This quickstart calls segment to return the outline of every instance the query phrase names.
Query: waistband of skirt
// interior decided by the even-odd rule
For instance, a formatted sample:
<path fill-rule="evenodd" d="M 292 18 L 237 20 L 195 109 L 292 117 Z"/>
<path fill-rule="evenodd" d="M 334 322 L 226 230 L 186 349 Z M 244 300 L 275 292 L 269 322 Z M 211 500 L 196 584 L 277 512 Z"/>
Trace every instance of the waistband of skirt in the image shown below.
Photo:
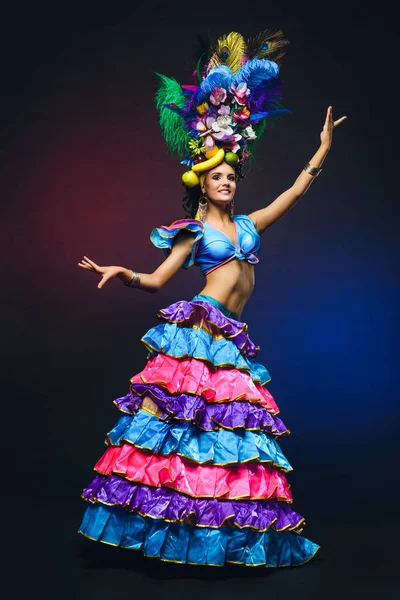
<path fill-rule="evenodd" d="M 202 301 L 210 303 L 216 307 L 226 316 L 235 320 L 240 321 L 239 317 L 231 311 L 224 305 L 213 297 L 208 295 L 202 294 L 198 294 L 192 298 L 192 301 Z"/>

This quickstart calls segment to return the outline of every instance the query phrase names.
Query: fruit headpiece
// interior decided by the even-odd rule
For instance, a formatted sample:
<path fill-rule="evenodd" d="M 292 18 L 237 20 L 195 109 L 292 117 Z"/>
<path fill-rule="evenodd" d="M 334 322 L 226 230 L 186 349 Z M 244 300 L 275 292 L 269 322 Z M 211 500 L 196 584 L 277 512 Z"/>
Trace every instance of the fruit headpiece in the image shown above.
<path fill-rule="evenodd" d="M 277 78 L 279 71 L 279 62 L 283 55 L 282 49 L 288 42 L 281 31 L 264 31 L 246 42 L 241 34 L 232 32 L 219 38 L 214 46 L 210 48 L 208 58 L 204 60 L 202 55 L 193 74 L 194 80 L 193 85 L 181 85 L 175 80 L 159 74 L 160 82 L 156 97 L 156 104 L 160 114 L 160 125 L 170 151 L 175 152 L 183 159 L 181 163 L 189 168 L 182 176 L 183 183 L 189 187 L 200 184 L 200 176 L 223 161 L 234 166 L 244 163 L 253 153 L 255 142 L 265 130 L 267 118 L 288 111 L 281 106 L 281 81 Z"/>

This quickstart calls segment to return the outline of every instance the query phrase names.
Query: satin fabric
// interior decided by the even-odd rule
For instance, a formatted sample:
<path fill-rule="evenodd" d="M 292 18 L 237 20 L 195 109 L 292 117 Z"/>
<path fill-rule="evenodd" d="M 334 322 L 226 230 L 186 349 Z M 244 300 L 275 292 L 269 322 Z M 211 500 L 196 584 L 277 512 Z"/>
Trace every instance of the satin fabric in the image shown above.
<path fill-rule="evenodd" d="M 266 385 L 270 377 L 266 368 L 254 360 L 259 349 L 249 338 L 247 325 L 233 318 L 225 306 L 219 307 L 203 298 L 174 303 L 159 312 L 160 324 L 146 332 L 142 340 L 149 352 L 144 369 L 132 377 L 129 394 L 114 401 L 122 416 L 106 436 L 107 449 L 95 465 L 96 476 L 82 494 L 88 504 L 79 532 L 84 536 L 110 544 L 140 550 L 146 555 L 170 561 L 194 564 L 221 565 L 230 562 L 252 566 L 260 565 L 274 567 L 304 564 L 314 556 L 319 546 L 300 535 L 305 524 L 304 518 L 292 509 L 293 496 L 285 473 L 292 469 L 276 440 L 289 432 L 278 416 L 279 409 Z M 159 408 L 157 415 L 150 413 L 142 402 L 149 396 Z"/>
<path fill-rule="evenodd" d="M 141 383 L 133 383 L 128 394 L 113 401 L 121 413 L 134 414 L 141 407 L 145 396 L 150 397 L 161 410 L 160 417 L 163 421 L 168 417 L 172 417 L 176 420 L 189 421 L 201 429 L 207 431 L 214 431 L 222 428 L 230 430 L 243 429 L 250 431 L 264 431 L 271 434 L 276 438 L 289 434 L 290 432 L 279 417 L 273 415 L 262 406 L 243 401 L 235 401 L 215 403 L 207 402 L 202 396 L 185 393 L 170 394 L 162 385 Z"/>
<path fill-rule="evenodd" d="M 220 312 L 221 312 L 231 320 L 240 321 L 239 317 L 220 302 L 211 296 L 203 294 L 198 294 L 192 298 L 191 304 L 195 303 L 198 304 L 203 305 L 203 302 L 206 302 L 218 308 Z M 246 330 L 248 325 L 244 324 L 242 325 L 246 325 Z"/>
<path fill-rule="evenodd" d="M 200 239 L 196 257 L 195 264 L 199 266 L 203 275 L 206 275 L 230 261 L 236 259 L 240 261 L 245 260 L 251 264 L 257 264 L 259 261 L 257 254 L 260 248 L 260 237 L 252 220 L 248 215 L 242 214 L 240 215 L 234 215 L 233 220 L 235 224 L 236 234 L 235 243 L 224 233 L 207 222 L 204 222 L 204 230 L 203 237 Z"/>
<path fill-rule="evenodd" d="M 253 358 L 259 352 L 259 347 L 254 344 L 249 337 L 247 323 L 240 322 L 237 317 L 222 304 L 211 297 L 201 294 L 196 296 L 190 301 L 179 301 L 159 311 L 158 316 L 160 320 L 175 323 L 183 327 L 191 327 L 199 325 L 207 330 L 211 335 L 217 339 L 222 336 L 233 341 L 242 354 Z"/>
<path fill-rule="evenodd" d="M 299 565 L 311 559 L 319 547 L 308 539 L 289 531 L 277 532 L 272 529 L 262 532 L 245 529 L 241 530 L 227 527 L 215 528 L 201 528 L 179 523 L 169 523 L 163 520 L 154 520 L 135 513 L 129 513 L 122 508 L 97 505 L 88 507 L 82 525 L 81 532 L 92 539 L 132 549 L 141 549 L 146 556 L 159 558 L 163 560 L 198 565 L 222 566 L 225 562 L 255 566 L 277 567 Z"/>
<path fill-rule="evenodd" d="M 165 422 L 146 411 L 139 409 L 135 415 L 122 415 L 113 429 L 107 433 L 106 439 L 109 444 L 115 446 L 121 446 L 125 442 L 132 444 L 137 448 L 166 456 L 173 454 L 185 457 L 198 464 L 231 465 L 255 461 L 271 464 L 287 472 L 293 469 L 273 437 L 261 432 L 245 431 L 235 432 L 222 429 L 214 432 L 202 431 L 190 423 L 184 422 Z"/>
<path fill-rule="evenodd" d="M 195 263 L 195 256 L 198 248 L 199 242 L 204 233 L 204 227 L 202 222 L 194 219 L 184 219 L 175 221 L 169 226 L 164 226 L 153 228 L 150 234 L 150 241 L 157 247 L 163 250 L 165 256 L 169 255 L 172 249 L 175 237 L 180 231 L 185 230 L 194 234 L 194 241 L 191 252 L 183 264 L 183 268 L 188 269 Z"/>
<path fill-rule="evenodd" d="M 204 527 L 213 527 L 230 526 L 240 528 L 248 527 L 260 531 L 266 531 L 270 526 L 277 531 L 289 530 L 301 533 L 305 524 L 304 518 L 293 510 L 290 504 L 273 500 L 260 500 L 256 501 L 248 500 L 221 500 L 217 498 L 193 498 L 169 488 L 157 488 L 134 482 L 128 481 L 119 476 L 114 475 L 108 476 L 97 475 L 83 492 L 82 497 L 89 502 L 123 506 L 127 510 L 157 519 L 161 519 L 171 522 L 185 522 Z"/>
<path fill-rule="evenodd" d="M 125 444 L 120 447 L 109 446 L 94 468 L 99 473 L 105 475 L 119 474 L 131 481 L 139 482 L 157 487 L 164 486 L 172 488 L 194 497 L 202 498 L 251 499 L 264 499 L 275 498 L 292 503 L 292 494 L 285 475 L 281 470 L 268 464 L 248 463 L 231 466 L 207 465 L 199 465 L 191 462 L 175 454 L 167 456 L 162 456 L 145 452 L 129 444 Z"/>
<path fill-rule="evenodd" d="M 214 339 L 210 334 L 202 329 L 183 328 L 174 323 L 165 323 L 153 327 L 143 336 L 142 341 L 149 351 L 148 358 L 159 353 L 172 356 L 179 359 L 192 358 L 203 361 L 212 367 L 229 367 L 248 372 L 253 380 L 263 385 L 270 380 L 270 375 L 265 366 L 242 354 L 233 341 L 222 336 L 218 339 Z"/>
<path fill-rule="evenodd" d="M 200 267 L 202 273 L 206 275 L 224 264 L 234 259 L 247 261 L 251 264 L 257 264 L 259 260 L 257 254 L 260 248 L 260 237 L 252 220 L 247 214 L 234 215 L 233 220 L 235 224 L 236 234 L 235 243 L 223 232 L 208 223 L 190 219 L 184 219 L 173 222 L 170 226 L 163 226 L 152 229 L 150 239 L 155 246 L 162 249 L 167 257 L 172 249 L 175 237 L 181 230 L 186 230 L 195 234 L 195 238 L 191 253 L 184 263 L 184 268 L 188 268 L 194 264 Z"/>
<path fill-rule="evenodd" d="M 248 373 L 231 368 L 213 369 L 205 362 L 192 358 L 179 360 L 174 357 L 163 354 L 159 354 L 148 360 L 143 370 L 130 379 L 132 384 L 147 383 L 153 383 L 163 386 L 170 394 L 185 393 L 200 395 L 208 402 L 226 402 L 242 400 L 261 405 L 272 414 L 279 414 L 279 409 L 268 389 L 253 381 Z"/>

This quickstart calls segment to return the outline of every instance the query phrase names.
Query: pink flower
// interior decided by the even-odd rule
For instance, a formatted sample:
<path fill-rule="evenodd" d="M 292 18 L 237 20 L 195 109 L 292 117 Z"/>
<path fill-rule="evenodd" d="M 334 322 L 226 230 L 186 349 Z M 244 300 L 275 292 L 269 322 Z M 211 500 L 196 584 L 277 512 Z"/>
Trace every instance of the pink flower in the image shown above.
<path fill-rule="evenodd" d="M 222 116 L 225 116 L 229 114 L 230 112 L 230 107 L 225 105 L 221 105 L 218 111 L 218 114 Z"/>
<path fill-rule="evenodd" d="M 250 112 L 246 106 L 242 106 L 241 109 L 234 113 L 234 117 L 235 121 L 244 121 L 250 118 Z"/>
<path fill-rule="evenodd" d="M 213 105 L 217 106 L 224 102 L 227 96 L 227 91 L 223 88 L 214 88 L 211 94 L 210 95 L 210 101 Z"/>
<path fill-rule="evenodd" d="M 192 127 L 198 131 L 203 133 L 211 129 L 212 126 L 215 120 L 215 118 L 206 114 L 205 114 L 201 117 L 197 117 L 195 121 L 192 122 Z"/>
<path fill-rule="evenodd" d="M 247 83 L 240 83 L 236 88 L 232 85 L 230 89 L 231 93 L 234 94 L 235 99 L 238 104 L 242 106 L 246 104 L 247 97 L 249 96 L 250 92 L 250 91 L 247 87 Z"/>
<path fill-rule="evenodd" d="M 231 136 L 230 135 L 229 139 L 224 142 L 224 147 L 225 149 L 235 153 L 240 149 L 240 145 L 237 142 L 243 137 L 239 134 L 235 134 Z"/>

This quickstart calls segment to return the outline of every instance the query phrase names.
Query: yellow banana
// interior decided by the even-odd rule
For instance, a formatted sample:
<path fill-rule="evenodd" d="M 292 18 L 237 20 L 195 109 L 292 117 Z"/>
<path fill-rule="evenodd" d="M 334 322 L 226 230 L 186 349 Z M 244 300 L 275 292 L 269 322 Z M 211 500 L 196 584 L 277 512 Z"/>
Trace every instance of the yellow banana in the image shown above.
<path fill-rule="evenodd" d="M 223 161 L 225 154 L 224 148 L 220 148 L 216 154 L 211 158 L 203 162 L 200 162 L 192 166 L 192 171 L 196 172 L 202 172 L 213 168 L 218 165 Z"/>

